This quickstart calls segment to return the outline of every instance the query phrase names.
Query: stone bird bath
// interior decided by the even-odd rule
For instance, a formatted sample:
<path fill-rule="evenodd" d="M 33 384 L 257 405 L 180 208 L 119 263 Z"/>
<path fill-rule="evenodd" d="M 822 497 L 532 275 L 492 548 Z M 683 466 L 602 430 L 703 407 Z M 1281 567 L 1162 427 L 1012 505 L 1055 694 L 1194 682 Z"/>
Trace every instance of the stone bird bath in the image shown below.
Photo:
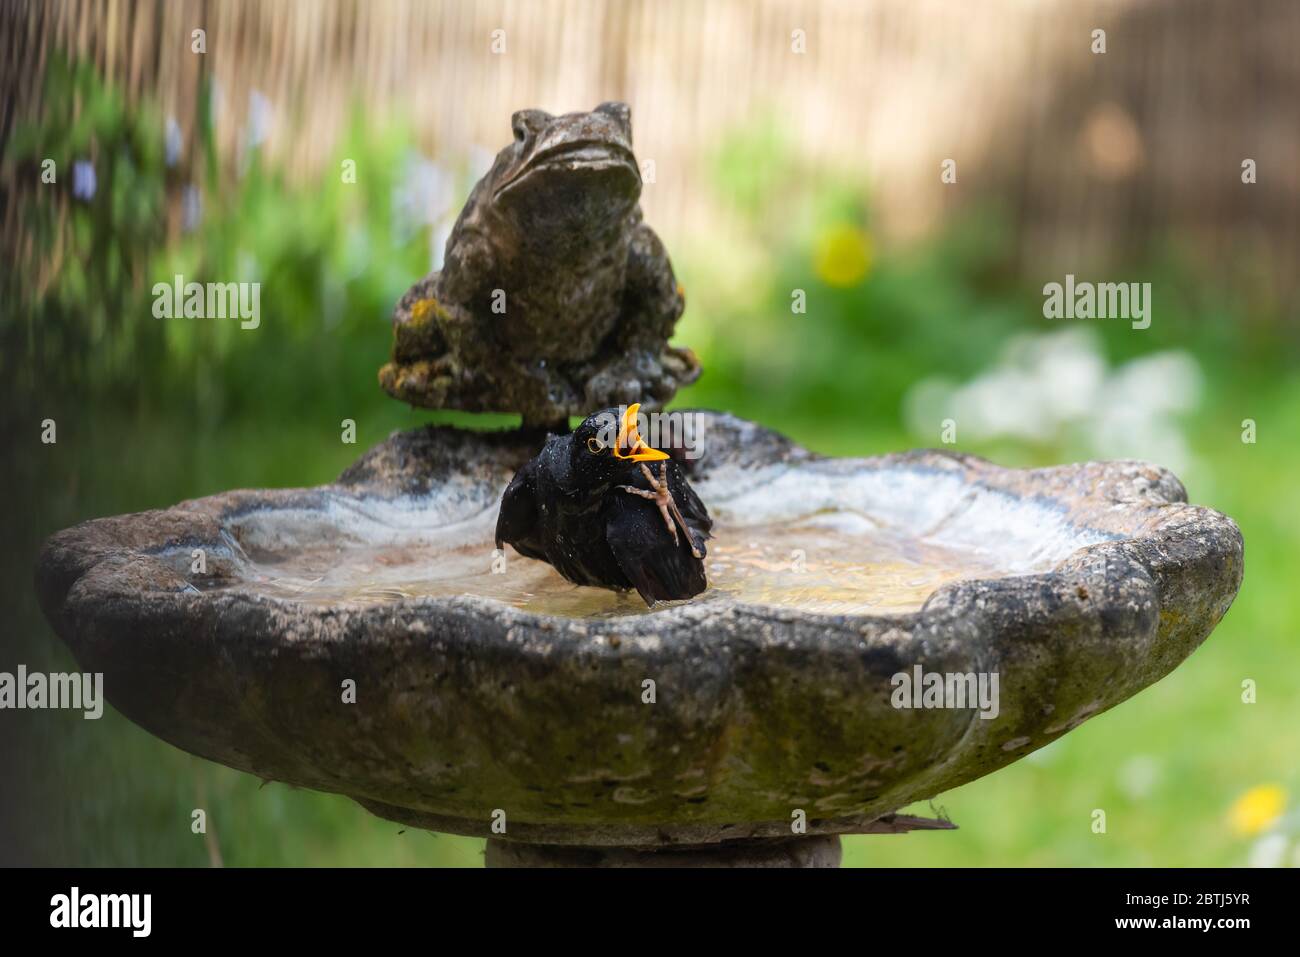
<path fill-rule="evenodd" d="M 1203 641 L 1234 599 L 1242 574 L 1242 539 L 1232 520 L 1191 504 L 1173 474 L 1148 464 L 1113 461 L 1016 472 L 968 456 L 926 451 L 864 459 L 821 459 L 764 428 L 724 414 L 705 413 L 704 455 L 692 465 L 692 480 L 718 522 L 709 557 L 710 590 L 695 601 L 647 610 L 637 598 L 566 584 L 543 563 L 492 553 L 496 504 L 513 471 L 536 447 L 525 433 L 477 433 L 434 427 L 395 435 L 367 453 L 334 484 L 311 489 L 235 491 L 153 512 L 94 520 L 53 535 L 40 555 L 36 584 L 45 613 L 84 669 L 104 672 L 107 698 L 132 721 L 184 750 L 264 778 L 350 796 L 377 815 L 412 826 L 489 838 L 488 864 L 834 866 L 841 834 L 887 832 L 938 825 L 894 812 L 1012 763 L 1165 676 Z M 998 675 L 997 716 L 984 718 L 977 707 L 896 708 L 894 675 L 923 673 Z"/>

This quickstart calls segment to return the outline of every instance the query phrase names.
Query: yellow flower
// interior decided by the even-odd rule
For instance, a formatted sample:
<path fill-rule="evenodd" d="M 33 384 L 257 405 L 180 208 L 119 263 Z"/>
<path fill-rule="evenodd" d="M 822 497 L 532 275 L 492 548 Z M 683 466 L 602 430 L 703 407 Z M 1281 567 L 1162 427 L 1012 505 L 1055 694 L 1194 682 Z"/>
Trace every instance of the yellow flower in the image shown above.
<path fill-rule="evenodd" d="M 1229 822 L 1233 830 L 1242 835 L 1254 835 L 1265 831 L 1281 817 L 1285 808 L 1287 795 L 1285 789 L 1277 785 L 1259 785 L 1245 792 L 1233 804 L 1229 811 Z"/>
<path fill-rule="evenodd" d="M 828 228 L 818 237 L 814 252 L 814 265 L 817 276 L 828 285 L 839 287 L 850 287 L 860 282 L 869 272 L 872 260 L 872 246 L 871 237 L 858 227 L 848 224 L 838 224 Z"/>

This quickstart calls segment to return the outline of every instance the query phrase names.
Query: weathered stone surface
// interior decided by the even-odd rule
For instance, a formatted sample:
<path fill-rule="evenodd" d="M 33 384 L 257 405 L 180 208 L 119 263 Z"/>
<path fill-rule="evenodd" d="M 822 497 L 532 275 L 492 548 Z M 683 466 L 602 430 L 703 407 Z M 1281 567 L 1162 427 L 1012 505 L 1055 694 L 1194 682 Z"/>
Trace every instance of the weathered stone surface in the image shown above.
<path fill-rule="evenodd" d="M 450 528 L 488 510 L 536 441 L 520 433 L 477 434 L 437 427 L 398 434 L 365 454 L 336 484 L 313 489 L 232 492 L 154 512 L 95 520 L 55 534 L 41 552 L 36 583 L 46 615 L 85 669 L 104 672 L 106 697 L 130 719 L 180 748 L 262 777 L 351 796 L 379 815 L 438 830 L 546 844 L 650 846 L 789 836 L 792 810 L 806 811 L 809 835 L 872 831 L 885 814 L 999 769 L 1163 678 L 1203 641 L 1233 601 L 1243 573 L 1242 539 L 1234 523 L 1219 512 L 1187 504 L 1181 483 L 1164 469 L 1137 462 L 1088 463 L 1033 471 L 1006 470 L 972 457 L 930 450 L 856 460 L 818 458 L 771 432 L 730 416 L 710 414 L 705 454 L 691 480 L 721 523 L 773 501 L 861 509 L 875 520 L 987 545 L 1032 571 L 942 585 L 914 614 L 820 615 L 711 597 L 649 613 L 602 619 L 546 617 L 477 596 L 393 600 L 364 607 L 321 607 L 241 590 L 242 552 L 255 548 L 270 560 L 308 535 L 335 536 L 344 551 L 361 534 L 353 516 L 376 503 L 416 503 L 420 522 Z M 918 664 L 928 672 L 998 672 L 1001 714 L 985 721 L 970 710 L 897 710 L 891 704 L 891 676 Z M 209 574 L 201 582 L 188 569 L 192 548 L 206 549 Z M 339 687 L 346 678 L 357 681 L 357 703 L 342 704 Z M 657 704 L 642 704 L 642 680 L 657 681 Z M 488 831 L 496 808 L 508 815 L 505 836 Z"/>

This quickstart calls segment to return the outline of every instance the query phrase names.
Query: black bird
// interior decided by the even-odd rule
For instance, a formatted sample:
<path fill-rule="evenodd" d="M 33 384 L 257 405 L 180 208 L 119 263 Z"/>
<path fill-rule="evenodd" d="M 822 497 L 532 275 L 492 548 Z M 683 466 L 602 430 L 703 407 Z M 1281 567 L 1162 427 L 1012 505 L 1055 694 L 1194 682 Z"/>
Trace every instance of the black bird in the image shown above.
<path fill-rule="evenodd" d="M 503 495 L 496 531 L 497 548 L 507 541 L 522 555 L 550 563 L 564 578 L 576 584 L 623 590 L 635 588 L 647 604 L 696 596 L 707 587 L 703 560 L 712 522 L 702 501 L 689 485 L 679 465 L 664 452 L 645 445 L 637 429 L 638 404 L 633 404 L 620 416 L 614 408 L 589 415 L 571 434 L 550 437 L 541 452 L 518 471 Z"/>

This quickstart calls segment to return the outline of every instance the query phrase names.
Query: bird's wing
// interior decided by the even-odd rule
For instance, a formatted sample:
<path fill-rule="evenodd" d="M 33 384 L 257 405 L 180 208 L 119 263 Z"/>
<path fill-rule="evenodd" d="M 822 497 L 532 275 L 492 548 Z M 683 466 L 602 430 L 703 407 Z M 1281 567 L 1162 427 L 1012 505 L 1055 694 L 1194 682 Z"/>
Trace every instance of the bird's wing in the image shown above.
<path fill-rule="evenodd" d="M 660 600 L 678 600 L 692 597 L 704 591 L 707 585 L 703 562 L 693 557 L 685 541 L 674 542 L 657 508 L 646 500 L 623 494 L 612 502 L 607 513 L 606 540 L 620 568 L 649 606 Z"/>
<path fill-rule="evenodd" d="M 503 494 L 495 534 L 496 547 L 501 549 L 503 542 L 509 542 L 519 552 L 527 557 L 545 559 L 545 554 L 537 537 L 539 516 L 536 498 L 536 481 L 537 459 L 532 459 L 518 471 Z"/>
<path fill-rule="evenodd" d="M 675 461 L 668 464 L 668 482 L 669 490 L 688 526 L 696 533 L 697 545 L 703 551 L 703 540 L 711 537 L 712 520 L 704 504 L 687 480 L 681 467 Z"/>

